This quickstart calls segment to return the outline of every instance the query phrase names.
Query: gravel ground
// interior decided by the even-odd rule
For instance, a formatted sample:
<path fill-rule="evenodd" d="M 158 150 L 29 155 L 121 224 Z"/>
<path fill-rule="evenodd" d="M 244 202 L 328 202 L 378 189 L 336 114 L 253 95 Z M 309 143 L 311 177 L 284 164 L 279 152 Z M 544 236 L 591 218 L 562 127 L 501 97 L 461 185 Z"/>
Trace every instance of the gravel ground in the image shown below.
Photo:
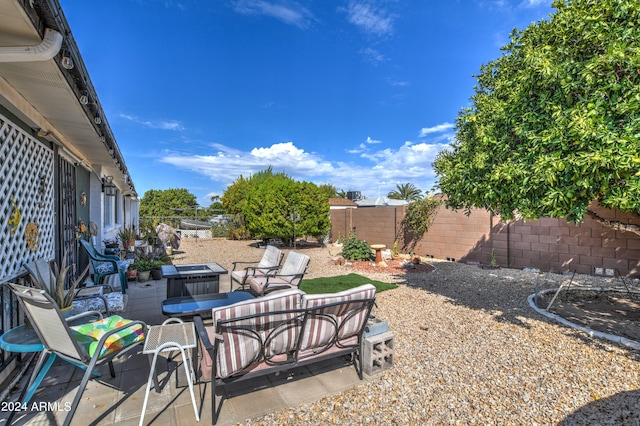
<path fill-rule="evenodd" d="M 390 329 L 395 333 L 394 367 L 352 389 L 323 399 L 247 421 L 247 425 L 373 424 L 422 425 L 440 424 L 623 425 L 640 425 L 640 354 L 628 348 L 597 339 L 549 321 L 532 310 L 527 303 L 527 296 L 534 292 L 536 280 L 545 288 L 557 286 L 569 277 L 550 274 L 543 275 L 512 269 L 483 270 L 476 266 L 429 260 L 436 270 L 426 273 L 389 274 L 372 267 L 370 272 L 356 271 L 373 279 L 401 284 L 398 289 L 378 294 L 374 315 L 388 320 Z M 232 261 L 260 259 L 261 250 L 243 242 L 219 240 L 182 241 L 181 252 L 175 255 L 174 263 L 196 263 L 214 261 L 229 269 Z M 301 249 L 312 258 L 307 277 L 333 276 L 351 272 L 352 268 L 335 265 L 329 260 L 341 251 L 334 247 Z M 588 276 L 576 276 L 572 283 L 587 285 L 611 285 L 611 280 Z"/>

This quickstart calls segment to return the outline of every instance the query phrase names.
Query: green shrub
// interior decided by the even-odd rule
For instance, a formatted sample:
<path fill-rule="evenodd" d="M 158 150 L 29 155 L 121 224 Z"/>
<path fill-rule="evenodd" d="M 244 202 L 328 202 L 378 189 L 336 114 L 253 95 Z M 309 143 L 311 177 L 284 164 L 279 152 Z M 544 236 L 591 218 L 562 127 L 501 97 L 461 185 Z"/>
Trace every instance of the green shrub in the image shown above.
<path fill-rule="evenodd" d="M 352 232 L 343 244 L 342 256 L 348 260 L 373 260 L 373 253 L 371 247 L 363 240 L 359 240 L 356 235 Z"/>

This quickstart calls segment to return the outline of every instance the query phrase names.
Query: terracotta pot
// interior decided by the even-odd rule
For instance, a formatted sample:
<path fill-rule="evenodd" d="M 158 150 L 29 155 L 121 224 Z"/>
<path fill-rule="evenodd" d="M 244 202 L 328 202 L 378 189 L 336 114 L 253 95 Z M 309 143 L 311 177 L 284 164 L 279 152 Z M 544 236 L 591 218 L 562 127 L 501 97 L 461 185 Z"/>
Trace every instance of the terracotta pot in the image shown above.
<path fill-rule="evenodd" d="M 135 280 L 137 277 L 138 271 L 136 270 L 128 270 L 127 273 L 127 278 L 130 280 Z"/>

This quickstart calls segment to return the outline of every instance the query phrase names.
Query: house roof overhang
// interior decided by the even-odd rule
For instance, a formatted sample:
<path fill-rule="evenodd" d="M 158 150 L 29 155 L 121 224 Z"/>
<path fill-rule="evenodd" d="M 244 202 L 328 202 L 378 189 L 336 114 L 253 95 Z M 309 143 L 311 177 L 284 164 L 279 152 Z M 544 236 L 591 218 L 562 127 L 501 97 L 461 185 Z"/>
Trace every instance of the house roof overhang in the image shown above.
<path fill-rule="evenodd" d="M 126 195 L 137 196 L 130 174 L 105 115 L 71 32 L 57 0 L 6 0 L 0 2 L 0 48 L 36 46 L 42 42 L 46 29 L 57 31 L 63 36 L 60 52 L 50 59 L 20 62 L 0 62 L 0 102 L 13 114 L 32 128 L 35 136 L 39 128 L 43 138 L 60 146 L 99 177 L 112 176 L 114 184 Z M 70 69 L 65 68 L 62 63 L 62 54 L 68 54 L 75 65 Z M 85 94 L 89 100 L 86 104 L 79 99 Z"/>

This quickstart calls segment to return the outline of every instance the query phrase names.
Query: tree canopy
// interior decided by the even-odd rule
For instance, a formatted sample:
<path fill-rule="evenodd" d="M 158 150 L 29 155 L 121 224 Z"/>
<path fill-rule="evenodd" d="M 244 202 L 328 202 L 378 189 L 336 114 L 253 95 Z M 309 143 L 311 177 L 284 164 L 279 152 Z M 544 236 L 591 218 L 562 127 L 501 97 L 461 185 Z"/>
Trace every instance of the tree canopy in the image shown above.
<path fill-rule="evenodd" d="M 196 196 L 192 194 L 186 188 L 175 188 L 177 189 L 157 190 L 147 190 L 140 201 L 139 216 L 176 216 L 182 214 L 175 209 L 184 209 L 188 214 L 194 214 L 194 206 L 197 206 Z M 191 213 L 187 211 L 191 208 Z"/>
<path fill-rule="evenodd" d="M 419 200 L 423 198 L 422 191 L 413 184 L 409 183 L 404 184 L 397 184 L 396 187 L 397 189 L 389 192 L 387 196 L 391 199 L 404 200 L 408 201 Z"/>
<path fill-rule="evenodd" d="M 522 31 L 514 31 L 500 58 L 480 67 L 471 107 L 461 110 L 456 122 L 457 135 L 451 150 L 442 151 L 434 162 L 441 190 L 448 195 L 447 206 L 456 209 L 485 208 L 508 219 L 516 212 L 524 218 L 555 217 L 580 222 L 586 214 L 599 219 L 587 206 L 595 200 L 601 206 L 639 214 L 640 208 L 640 0 L 555 0 L 552 6 L 557 10 L 549 19 L 534 23 Z"/>
<path fill-rule="evenodd" d="M 294 225 L 296 235 L 309 235 L 321 239 L 328 231 L 330 227 L 328 196 L 326 188 L 320 188 L 311 182 L 298 182 L 283 173 L 273 173 L 272 169 L 268 168 L 247 178 L 240 177 L 226 189 L 222 197 L 222 201 L 227 211 L 235 214 L 242 213 L 246 229 L 253 235 L 264 239 L 271 238 L 280 238 L 290 242 L 294 235 Z"/>

